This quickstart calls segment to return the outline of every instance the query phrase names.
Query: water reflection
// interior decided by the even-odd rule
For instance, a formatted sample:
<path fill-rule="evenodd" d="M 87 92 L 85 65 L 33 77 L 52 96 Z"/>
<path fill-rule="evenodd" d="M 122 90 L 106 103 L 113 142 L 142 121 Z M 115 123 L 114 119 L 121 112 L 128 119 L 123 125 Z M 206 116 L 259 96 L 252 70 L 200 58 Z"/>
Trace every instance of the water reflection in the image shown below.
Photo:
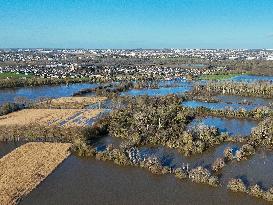
<path fill-rule="evenodd" d="M 231 80 L 239 82 L 248 82 L 263 81 L 269 81 L 273 82 L 273 76 L 265 76 L 249 75 L 240 75 L 233 77 L 228 80 Z"/>
<path fill-rule="evenodd" d="M 236 136 L 240 135 L 241 136 L 247 136 L 251 133 L 251 129 L 257 126 L 258 124 L 258 122 L 254 120 L 244 119 L 229 119 L 214 117 L 205 117 L 203 118 L 198 118 L 194 120 L 189 124 L 188 128 L 190 129 L 198 124 L 204 124 L 204 125 L 217 127 L 221 132 L 226 132 L 230 134 L 228 135 Z"/>
<path fill-rule="evenodd" d="M 251 97 L 233 96 L 228 96 L 221 95 L 213 97 L 217 100 L 219 100 L 219 102 L 205 102 L 193 100 L 191 101 L 186 101 L 181 104 L 184 106 L 194 108 L 201 107 L 205 107 L 210 109 L 219 110 L 227 109 L 236 110 L 244 109 L 248 111 L 263 106 L 267 106 L 271 107 L 273 104 L 273 99 L 268 99 Z"/>
<path fill-rule="evenodd" d="M 7 89 L 0 89 L 0 105 L 6 102 L 14 102 L 14 98 L 19 97 L 25 97 L 29 99 L 37 99 L 41 97 L 48 97 L 53 98 L 71 96 L 73 93 L 82 89 L 95 87 L 99 84 L 78 83 L 77 84 L 63 85 L 50 86 L 30 87 L 17 88 Z"/>
<path fill-rule="evenodd" d="M 132 205 L 145 204 L 194 204 L 198 205 L 213 204 L 221 204 L 225 205 L 232 204 L 246 204 L 250 205 L 259 204 L 268 204 L 264 201 L 241 194 L 227 192 L 225 186 L 217 188 L 212 188 L 205 185 L 195 184 L 188 181 L 180 181 L 169 175 L 161 176 L 155 176 L 141 168 L 129 167 L 119 167 L 110 162 L 104 162 L 91 159 L 84 159 L 71 156 L 66 160 L 43 182 L 20 203 L 21 205 L 44 204 L 48 205 L 59 204 L 59 205 L 66 204 L 76 205 L 87 204 L 128 204 Z"/>

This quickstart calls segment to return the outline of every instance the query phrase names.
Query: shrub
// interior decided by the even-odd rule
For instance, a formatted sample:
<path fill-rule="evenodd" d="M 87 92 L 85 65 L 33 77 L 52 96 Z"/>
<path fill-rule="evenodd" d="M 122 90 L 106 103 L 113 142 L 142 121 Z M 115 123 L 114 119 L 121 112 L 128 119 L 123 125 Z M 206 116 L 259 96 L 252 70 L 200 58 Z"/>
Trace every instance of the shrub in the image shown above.
<path fill-rule="evenodd" d="M 212 170 L 217 172 L 218 171 L 222 169 L 225 165 L 225 162 L 223 158 L 218 158 L 213 162 L 212 166 Z"/>
<path fill-rule="evenodd" d="M 179 179 L 184 179 L 188 178 L 188 174 L 185 170 L 181 168 L 178 168 L 174 170 L 174 174 L 176 178 L 177 177 Z"/>
<path fill-rule="evenodd" d="M 224 157 L 226 161 L 231 161 L 233 158 L 233 149 L 231 147 L 227 147 L 226 149 L 225 147 L 224 153 Z"/>
<path fill-rule="evenodd" d="M 191 181 L 199 183 L 206 183 L 213 186 L 217 186 L 219 185 L 219 181 L 217 177 L 215 176 L 211 176 L 211 173 L 206 169 L 200 166 L 196 168 L 189 171 L 189 177 L 191 180 Z"/>
<path fill-rule="evenodd" d="M 264 193 L 263 198 L 268 201 L 273 201 L 273 188 L 270 188 L 269 190 Z"/>
<path fill-rule="evenodd" d="M 237 192 L 245 192 L 247 191 L 247 187 L 246 186 L 242 180 L 243 179 L 238 179 L 240 178 L 236 179 L 233 178 L 229 180 L 228 183 L 227 188 L 232 191 Z"/>
<path fill-rule="evenodd" d="M 257 184 L 254 185 L 249 187 L 248 192 L 250 195 L 260 198 L 262 198 L 264 194 L 264 190 L 262 190 L 262 188 Z"/>
<path fill-rule="evenodd" d="M 255 153 L 255 149 L 252 145 L 248 144 L 246 144 L 242 146 L 236 153 L 236 157 L 237 161 L 239 161 L 247 159 L 247 157 L 248 157 L 254 154 Z"/>

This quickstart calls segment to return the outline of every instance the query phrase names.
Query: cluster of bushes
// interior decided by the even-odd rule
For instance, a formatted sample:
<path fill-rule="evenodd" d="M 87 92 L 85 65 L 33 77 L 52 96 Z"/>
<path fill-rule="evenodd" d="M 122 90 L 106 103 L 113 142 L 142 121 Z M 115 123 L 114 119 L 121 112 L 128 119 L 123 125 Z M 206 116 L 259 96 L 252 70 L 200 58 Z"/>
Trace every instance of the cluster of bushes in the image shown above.
<path fill-rule="evenodd" d="M 268 149 L 273 149 L 273 117 L 268 117 L 259 123 L 258 126 L 253 129 L 248 141 L 249 144 L 255 147 L 260 147 Z"/>
<path fill-rule="evenodd" d="M 246 193 L 252 196 L 264 199 L 268 201 L 273 201 L 273 188 L 267 189 L 269 190 L 264 190 L 262 187 L 257 184 L 247 187 L 247 186 L 243 181 L 242 179 L 238 178 L 237 179 L 233 178 L 229 180 L 227 187 L 230 190 L 234 192 L 241 192 Z"/>
<path fill-rule="evenodd" d="M 235 150 L 230 147 L 228 147 L 224 150 L 224 154 L 223 158 L 218 158 L 212 165 L 212 170 L 214 171 L 218 171 L 224 167 L 226 163 L 230 161 L 235 160 L 239 161 L 246 160 L 251 156 L 255 154 L 257 149 L 267 149 L 272 150 L 273 148 L 273 122 L 272 117 L 269 117 L 260 122 L 257 127 L 253 128 L 251 135 L 244 139 L 245 144 L 243 144 L 240 148 Z"/>
<path fill-rule="evenodd" d="M 217 144 L 219 144 L 225 140 L 225 136 L 220 134 L 217 128 L 203 126 L 199 126 L 194 129 L 187 130 L 187 125 L 195 117 L 191 110 L 180 106 L 180 98 L 174 95 L 162 97 L 153 97 L 143 96 L 131 98 L 126 107 L 113 111 L 110 116 L 109 132 L 113 136 L 128 140 L 138 145 L 152 144 L 155 145 L 162 145 L 177 149 L 185 155 L 189 155 L 197 153 L 201 153 L 205 150 Z"/>
<path fill-rule="evenodd" d="M 220 183 L 218 177 L 216 176 L 211 175 L 211 174 L 208 169 L 202 168 L 204 167 L 199 166 L 199 167 L 193 169 L 189 171 L 189 177 L 193 182 L 204 183 L 208 184 L 212 186 L 218 186 Z"/>
<path fill-rule="evenodd" d="M 155 89 L 159 89 L 161 87 L 166 87 L 164 88 L 171 87 L 178 87 L 179 85 L 177 81 L 178 80 L 180 79 L 174 79 L 173 81 L 169 82 L 163 81 L 161 85 L 159 81 L 160 80 L 154 79 L 152 80 L 146 80 L 138 81 L 134 82 L 133 87 L 131 88 L 136 89 L 148 89 L 146 88 Z"/>
<path fill-rule="evenodd" d="M 81 96 L 89 93 L 93 93 L 97 95 L 98 96 L 104 96 L 109 98 L 113 98 L 118 96 L 121 92 L 123 92 L 127 91 L 131 89 L 145 89 L 149 88 L 153 89 L 157 89 L 160 87 L 159 82 L 158 80 L 150 80 L 146 79 L 148 80 L 132 81 L 123 81 L 116 83 L 109 84 L 96 87 L 97 88 L 91 88 L 83 89 L 73 94 L 73 96 Z M 161 85 L 164 87 L 175 87 L 179 85 L 174 81 L 174 82 L 167 84 Z"/>
<path fill-rule="evenodd" d="M 194 85 L 193 89 L 193 93 L 196 94 L 202 94 L 204 95 L 206 93 L 210 95 L 220 94 L 231 95 L 250 96 L 259 97 L 272 98 L 273 96 L 273 84 L 269 82 L 259 81 L 260 82 L 250 83 L 239 82 L 227 81 L 222 81 L 218 82 L 209 82 L 206 84 L 200 84 L 198 83 Z"/>
<path fill-rule="evenodd" d="M 190 108 L 186 108 L 188 109 L 195 113 L 196 115 L 203 116 L 213 116 L 217 117 L 236 118 L 240 118 L 244 119 L 248 118 L 249 119 L 256 119 L 258 120 L 263 119 L 270 116 L 273 116 L 273 111 L 269 107 L 263 106 L 264 107 L 259 107 L 255 109 L 248 111 L 243 109 L 239 110 L 231 110 L 227 109 L 219 110 L 211 109 L 204 107 Z"/>
<path fill-rule="evenodd" d="M 92 126 L 86 126 L 80 127 L 78 126 L 66 127 L 54 125 L 50 125 L 46 126 L 37 124 L 25 125 L 12 125 L 6 126 L 4 125 L 0 126 L 0 141 L 35 141 L 58 142 L 72 142 L 76 140 L 83 140 L 84 142 L 88 142 L 95 138 L 99 137 L 108 133 L 108 128 L 107 130 L 108 123 L 104 120 L 100 120 Z"/>
<path fill-rule="evenodd" d="M 253 128 L 253 129 L 250 136 L 246 139 L 246 144 L 242 145 L 240 149 L 236 151 L 234 155 L 230 154 L 233 152 L 231 150 L 227 151 L 223 154 L 226 154 L 226 158 L 230 160 L 235 159 L 238 161 L 245 160 L 249 157 L 255 154 L 256 150 L 259 148 L 272 150 L 273 148 L 273 121 L 272 117 L 269 117 L 260 122 L 257 127 Z"/>
<path fill-rule="evenodd" d="M 219 171 L 220 170 L 226 165 L 226 161 L 228 161 L 224 158 L 217 158 L 213 163 L 211 167 L 211 169 L 215 172 Z"/>
<path fill-rule="evenodd" d="M 6 103 L 1 106 L 0 107 L 0 116 L 8 114 L 12 112 L 14 112 L 19 110 L 23 107 L 15 103 Z"/>
<path fill-rule="evenodd" d="M 81 133 L 80 128 L 73 127 L 67 128 L 69 127 L 52 126 L 54 125 L 48 126 L 44 126 L 36 124 L 34 125 L 35 124 L 31 125 L 15 125 L 3 126 L 5 125 L 0 126 L 0 141 L 39 141 L 60 142 L 70 142 L 74 139 L 72 138 L 77 138 L 81 137 Z"/>
<path fill-rule="evenodd" d="M 191 92 L 189 92 L 184 96 L 184 100 L 188 101 L 192 100 L 204 102 L 215 103 L 220 102 L 220 100 L 213 97 L 214 96 L 206 95 L 207 96 L 201 95 L 196 95 Z"/>
<path fill-rule="evenodd" d="M 190 170 L 180 167 L 176 168 L 172 168 L 168 166 L 163 166 L 161 162 L 157 157 L 153 156 L 144 157 L 139 154 L 140 153 L 137 147 L 135 147 L 131 142 L 125 142 L 115 149 L 113 145 L 108 145 L 103 151 L 99 151 L 95 148 L 90 145 L 88 145 L 83 141 L 77 140 L 73 145 L 72 150 L 81 156 L 93 156 L 98 160 L 107 161 L 111 161 L 118 165 L 123 166 L 135 166 L 140 167 L 146 169 L 152 173 L 157 175 L 168 174 L 172 174 L 179 179 L 189 179 L 194 182 L 207 184 L 213 186 L 219 186 L 219 180 L 217 176 L 213 176 L 208 170 L 202 167 L 198 167 Z"/>
<path fill-rule="evenodd" d="M 82 96 L 89 93 L 97 93 L 95 92 L 104 90 L 106 93 L 106 91 L 110 92 L 110 91 L 113 87 L 115 85 L 111 84 L 107 84 L 105 85 L 101 85 L 95 88 L 89 88 L 81 89 L 81 90 L 74 93 L 73 92 L 73 96 Z"/>
<path fill-rule="evenodd" d="M 101 78 L 91 77 L 93 78 L 29 78 L 9 79 L 0 79 L 0 88 L 10 88 L 19 87 L 34 86 L 53 85 L 65 84 L 74 83 L 101 83 L 105 82 L 105 80 Z"/>
<path fill-rule="evenodd" d="M 272 76 L 273 74 L 272 69 L 273 71 L 273 67 L 272 62 L 265 60 L 234 60 L 224 59 L 226 60 L 216 61 L 218 60 L 210 62 L 210 64 L 216 67 L 220 67 L 219 66 L 227 68 L 223 71 L 219 73 L 221 73 L 225 74 L 229 73 L 230 74 L 243 73 L 257 75 L 267 75 Z"/>
<path fill-rule="evenodd" d="M 143 89 L 148 88 L 157 89 L 159 88 L 158 81 L 138 81 L 134 83 L 132 87 L 134 89 Z"/>
<path fill-rule="evenodd" d="M 144 81 L 139 81 L 135 82 L 131 81 L 124 81 L 117 83 L 110 84 L 99 86 L 95 88 L 91 88 L 83 89 L 73 94 L 73 96 L 81 96 L 89 93 L 93 93 L 97 95 L 98 96 L 104 96 L 109 98 L 113 98 L 118 96 L 121 92 L 123 92 L 127 91 L 131 89 L 144 89 L 148 88 L 157 89 L 159 88 L 159 83 L 157 80 L 153 80 L 147 81 L 149 80 L 142 80 Z M 175 85 L 177 84 L 174 83 L 170 84 L 164 85 L 164 87 L 168 87 L 166 86 L 172 87 L 177 86 Z"/>

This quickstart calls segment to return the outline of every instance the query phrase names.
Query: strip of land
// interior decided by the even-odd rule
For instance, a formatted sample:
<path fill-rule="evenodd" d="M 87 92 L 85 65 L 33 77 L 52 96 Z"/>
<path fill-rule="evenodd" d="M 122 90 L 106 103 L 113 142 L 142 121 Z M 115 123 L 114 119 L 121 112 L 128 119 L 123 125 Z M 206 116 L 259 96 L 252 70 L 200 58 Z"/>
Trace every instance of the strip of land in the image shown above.
<path fill-rule="evenodd" d="M 99 97 L 95 96 L 97 97 L 63 97 L 55 99 L 47 100 L 37 105 L 38 106 L 40 107 L 43 106 L 54 108 L 83 108 L 87 106 L 92 104 L 101 103 L 107 99 L 106 97 Z"/>
<path fill-rule="evenodd" d="M 33 124 L 45 126 L 53 125 L 69 127 L 74 126 L 83 126 L 88 125 L 88 122 L 102 112 L 102 110 L 96 109 L 40 109 L 26 109 L 19 111 L 8 114 L 9 115 L 0 116 L 0 126 L 8 126 L 19 125 L 17 126 L 31 125 Z"/>
<path fill-rule="evenodd" d="M 72 145 L 68 143 L 40 143 L 28 143 L 19 147 L 7 155 L 0 159 L 0 199 L 1 205 L 13 205 L 18 203 L 22 197 L 28 194 L 32 190 L 52 172 L 60 163 L 70 155 L 69 149 Z"/>

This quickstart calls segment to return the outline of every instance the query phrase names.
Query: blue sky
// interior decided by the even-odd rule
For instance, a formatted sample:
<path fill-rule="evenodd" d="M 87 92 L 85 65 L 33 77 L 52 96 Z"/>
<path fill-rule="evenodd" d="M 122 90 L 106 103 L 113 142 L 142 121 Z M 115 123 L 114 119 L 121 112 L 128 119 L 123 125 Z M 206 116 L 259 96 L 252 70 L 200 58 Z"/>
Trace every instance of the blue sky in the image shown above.
<path fill-rule="evenodd" d="M 63 48 L 273 48 L 273 0 L 149 0 L 0 0 L 0 48 L 32 47 Z"/>

